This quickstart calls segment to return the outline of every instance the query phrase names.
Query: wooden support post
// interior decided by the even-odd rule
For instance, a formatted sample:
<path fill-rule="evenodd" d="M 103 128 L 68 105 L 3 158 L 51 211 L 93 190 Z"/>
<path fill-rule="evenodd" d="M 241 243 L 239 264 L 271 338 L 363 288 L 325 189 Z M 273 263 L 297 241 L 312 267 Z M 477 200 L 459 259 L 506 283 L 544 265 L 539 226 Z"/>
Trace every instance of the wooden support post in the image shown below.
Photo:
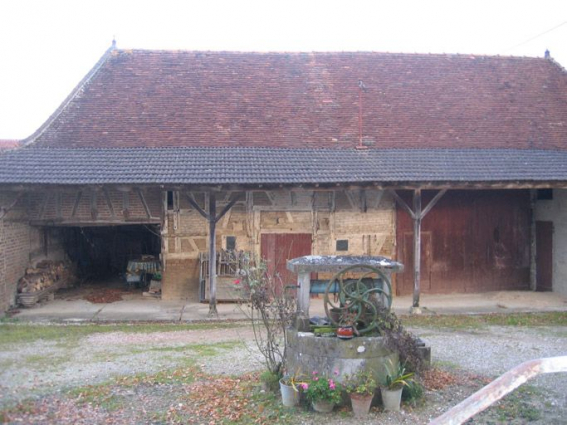
<path fill-rule="evenodd" d="M 232 207 L 239 199 L 242 193 L 233 194 L 231 199 L 229 202 L 217 216 L 216 211 L 216 199 L 215 192 L 208 192 L 206 195 L 206 201 L 208 201 L 208 212 L 204 211 L 197 203 L 192 195 L 193 194 L 187 194 L 187 201 L 209 222 L 209 308 L 209 316 L 217 316 L 218 314 L 216 304 L 216 224 Z"/>
<path fill-rule="evenodd" d="M 296 326 L 299 331 L 309 331 L 309 315 L 310 293 L 310 280 L 311 272 L 302 272 L 298 274 L 298 283 L 299 287 L 298 292 L 298 313 L 296 319 Z"/>
<path fill-rule="evenodd" d="M 421 189 L 416 189 L 413 194 L 413 211 L 415 216 L 414 221 L 414 288 L 412 309 L 419 309 L 420 293 L 421 257 L 421 224 L 422 220 L 421 201 Z"/>
<path fill-rule="evenodd" d="M 209 209 L 208 213 L 209 217 L 209 316 L 217 316 L 218 314 L 216 303 L 216 200 L 215 193 L 211 192 L 209 195 Z"/>
<path fill-rule="evenodd" d="M 393 190 L 391 192 L 397 203 L 412 217 L 414 226 L 414 285 L 413 302 L 410 311 L 412 313 L 419 314 L 421 311 L 419 307 L 420 297 L 421 254 L 421 224 L 423 219 L 437 203 L 446 192 L 447 189 L 440 190 L 422 211 L 421 193 L 421 189 L 415 189 L 413 193 L 413 208 L 410 208 L 408 204 Z"/>
<path fill-rule="evenodd" d="M 537 250 L 536 239 L 537 235 L 536 230 L 536 225 L 535 208 L 537 200 L 537 190 L 533 189 L 530 192 L 530 290 L 535 291 L 537 290 Z"/>

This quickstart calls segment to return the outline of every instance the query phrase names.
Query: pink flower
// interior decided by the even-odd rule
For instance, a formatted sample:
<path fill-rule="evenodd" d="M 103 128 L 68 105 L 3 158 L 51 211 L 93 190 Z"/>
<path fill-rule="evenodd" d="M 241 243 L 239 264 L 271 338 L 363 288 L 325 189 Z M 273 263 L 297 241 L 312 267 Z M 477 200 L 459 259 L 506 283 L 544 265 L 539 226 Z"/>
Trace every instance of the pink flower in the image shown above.
<path fill-rule="evenodd" d="M 320 379 L 318 377 L 314 377 L 313 380 L 313 381 L 317 381 Z"/>
<path fill-rule="evenodd" d="M 317 371 L 313 371 L 312 374 L 312 375 L 316 375 L 319 373 Z"/>
<path fill-rule="evenodd" d="M 335 376 L 338 376 L 339 374 L 339 370 L 337 369 L 335 369 L 333 373 L 334 373 Z"/>
<path fill-rule="evenodd" d="M 237 279 L 232 282 L 236 285 L 240 284 L 240 279 Z"/>
<path fill-rule="evenodd" d="M 307 383 L 301 383 L 300 386 L 303 390 L 308 390 L 309 386 Z"/>
<path fill-rule="evenodd" d="M 329 387 L 331 390 L 335 390 L 336 386 L 333 380 L 331 378 L 329 381 Z"/>

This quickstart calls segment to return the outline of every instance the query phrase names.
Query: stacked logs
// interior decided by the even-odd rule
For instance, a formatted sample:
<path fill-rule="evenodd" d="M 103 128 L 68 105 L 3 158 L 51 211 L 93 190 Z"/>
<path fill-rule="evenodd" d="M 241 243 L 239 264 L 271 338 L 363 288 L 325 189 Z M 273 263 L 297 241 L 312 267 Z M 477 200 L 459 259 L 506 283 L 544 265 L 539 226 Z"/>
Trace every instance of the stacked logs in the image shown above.
<path fill-rule="evenodd" d="M 32 293 L 37 292 L 57 286 L 57 289 L 72 286 L 76 279 L 75 273 L 71 264 L 67 262 L 45 260 L 40 262 L 34 267 L 27 268 L 24 276 L 18 281 L 18 293 Z"/>

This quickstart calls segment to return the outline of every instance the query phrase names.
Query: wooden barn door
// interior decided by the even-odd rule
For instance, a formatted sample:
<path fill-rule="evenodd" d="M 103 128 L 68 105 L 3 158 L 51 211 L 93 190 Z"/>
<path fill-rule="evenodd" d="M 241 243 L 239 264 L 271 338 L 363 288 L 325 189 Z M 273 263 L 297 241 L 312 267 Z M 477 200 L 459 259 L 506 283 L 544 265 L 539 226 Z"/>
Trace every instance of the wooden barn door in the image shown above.
<path fill-rule="evenodd" d="M 403 241 L 401 255 L 405 258 L 407 262 L 404 273 L 398 274 L 397 277 L 396 295 L 403 295 L 412 294 L 414 289 L 413 252 L 413 245 L 414 241 L 413 232 L 405 232 L 403 236 Z M 420 283 L 421 291 L 428 293 L 431 291 L 430 269 L 431 269 L 431 239 L 432 235 L 431 232 L 421 232 L 421 276 Z"/>
<path fill-rule="evenodd" d="M 539 291 L 552 291 L 552 252 L 553 230 L 553 223 L 549 221 L 536 221 L 536 289 Z"/>
<path fill-rule="evenodd" d="M 530 279 L 530 198 L 528 190 L 489 190 L 479 191 L 451 190 L 444 195 L 422 221 L 422 240 L 421 287 L 422 293 L 481 292 L 485 291 L 529 289 Z M 397 208 L 396 219 L 397 259 L 405 265 L 405 271 L 397 276 L 396 294 L 409 296 L 413 290 L 413 223 L 408 213 L 401 208 Z M 424 206 L 435 195 L 436 191 L 424 191 L 422 202 Z M 410 203 L 411 193 L 399 192 L 403 199 Z"/>
<path fill-rule="evenodd" d="M 287 270 L 286 265 L 287 260 L 311 254 L 312 240 L 311 234 L 261 234 L 261 257 L 267 262 L 269 274 L 280 275 L 283 286 L 297 284 L 297 275 Z"/>

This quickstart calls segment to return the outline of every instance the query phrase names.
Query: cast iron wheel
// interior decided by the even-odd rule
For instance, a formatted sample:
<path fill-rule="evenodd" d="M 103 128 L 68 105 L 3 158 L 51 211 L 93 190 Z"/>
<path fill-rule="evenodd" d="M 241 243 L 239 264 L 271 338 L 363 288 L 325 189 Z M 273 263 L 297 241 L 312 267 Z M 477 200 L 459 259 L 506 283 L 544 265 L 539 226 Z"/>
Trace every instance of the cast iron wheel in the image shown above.
<path fill-rule="evenodd" d="M 360 334 L 374 330 L 377 326 L 378 311 L 381 307 L 390 310 L 392 300 L 390 282 L 384 273 L 377 268 L 366 265 L 354 265 L 340 271 L 331 278 L 326 288 L 324 300 L 325 313 L 333 325 L 338 326 L 342 325 L 340 317 L 348 314 L 356 330 Z M 363 274 L 358 279 L 346 278 L 348 274 L 352 273 Z M 334 300 L 331 300 L 330 294 L 336 285 L 337 295 Z M 371 275 L 377 275 L 382 283 L 379 287 Z M 335 317 L 338 313 L 339 318 Z"/>

